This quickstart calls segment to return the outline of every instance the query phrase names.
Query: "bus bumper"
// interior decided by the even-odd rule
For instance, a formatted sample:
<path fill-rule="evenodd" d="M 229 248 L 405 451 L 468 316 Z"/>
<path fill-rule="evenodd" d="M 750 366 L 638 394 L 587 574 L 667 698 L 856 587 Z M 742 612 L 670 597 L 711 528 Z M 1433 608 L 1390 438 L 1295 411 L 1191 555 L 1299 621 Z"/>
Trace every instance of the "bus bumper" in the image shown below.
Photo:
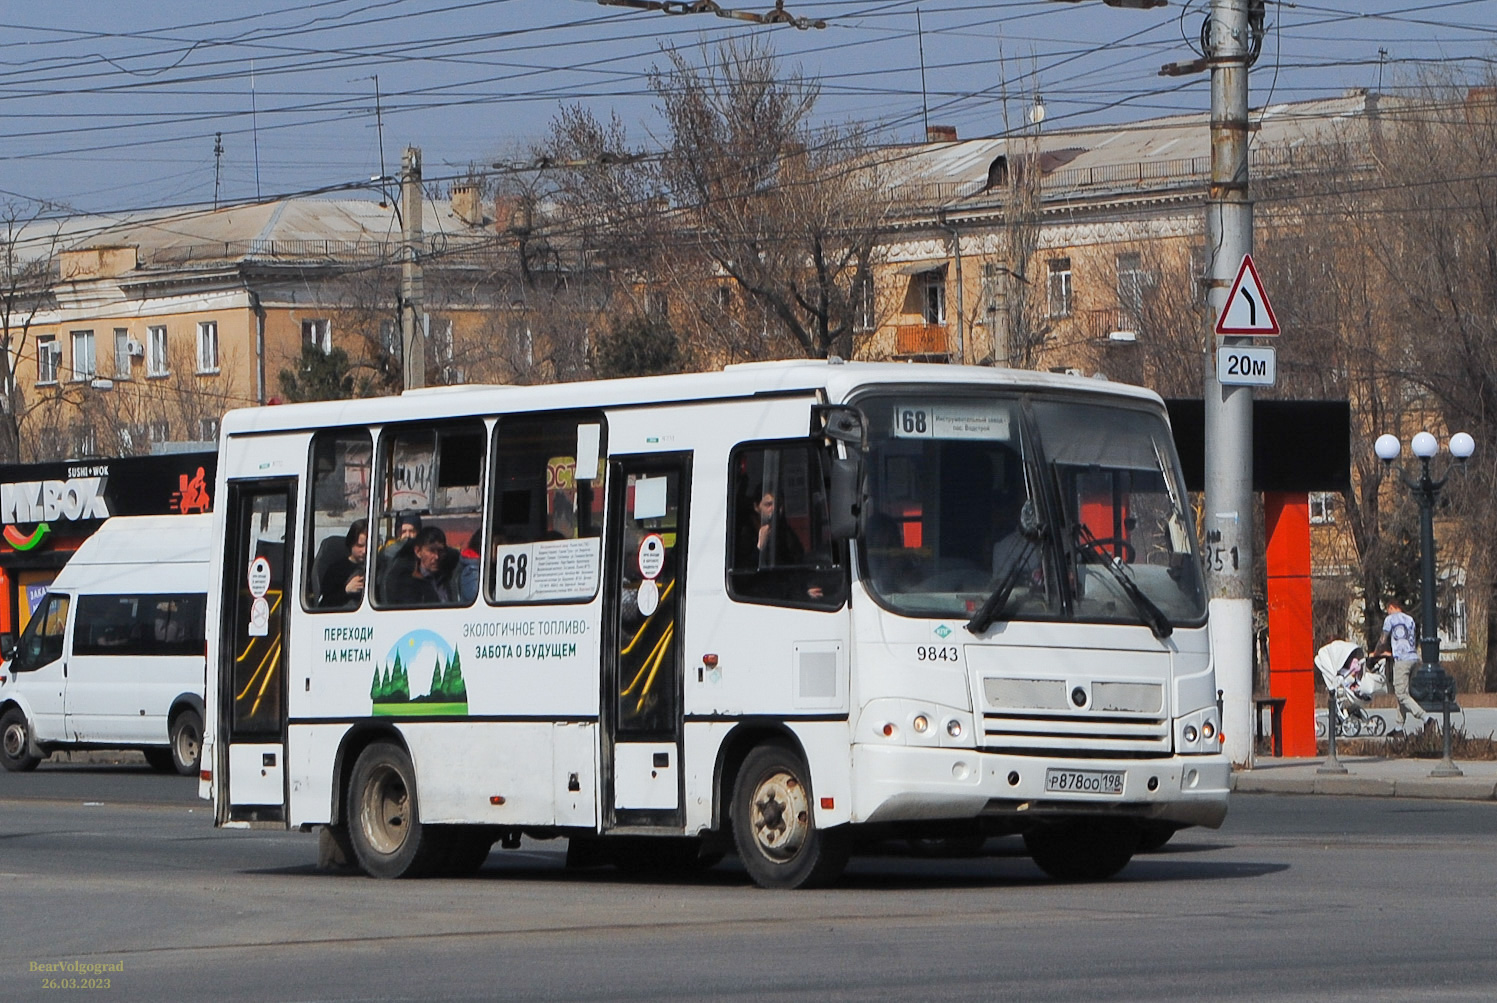
<path fill-rule="evenodd" d="M 1110 815 L 1217 828 L 1223 823 L 1227 808 L 1231 764 L 1223 754 L 1142 760 L 1012 756 L 973 749 L 888 747 L 853 745 L 852 821 L 874 823 L 1010 816 Z M 1056 780 L 1057 772 L 1109 785 L 1121 774 L 1120 793 L 1103 794 L 1047 789 L 1047 779 Z"/>

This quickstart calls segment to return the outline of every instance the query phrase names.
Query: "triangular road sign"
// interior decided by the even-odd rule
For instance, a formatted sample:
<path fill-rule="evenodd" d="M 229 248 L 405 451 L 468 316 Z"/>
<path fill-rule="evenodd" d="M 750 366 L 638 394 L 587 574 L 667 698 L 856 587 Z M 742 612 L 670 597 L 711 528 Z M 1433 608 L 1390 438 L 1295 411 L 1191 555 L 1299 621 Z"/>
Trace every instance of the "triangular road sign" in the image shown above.
<path fill-rule="evenodd" d="M 1245 255 L 1215 329 L 1217 335 L 1277 336 L 1280 332 L 1280 328 L 1255 268 L 1251 255 Z"/>

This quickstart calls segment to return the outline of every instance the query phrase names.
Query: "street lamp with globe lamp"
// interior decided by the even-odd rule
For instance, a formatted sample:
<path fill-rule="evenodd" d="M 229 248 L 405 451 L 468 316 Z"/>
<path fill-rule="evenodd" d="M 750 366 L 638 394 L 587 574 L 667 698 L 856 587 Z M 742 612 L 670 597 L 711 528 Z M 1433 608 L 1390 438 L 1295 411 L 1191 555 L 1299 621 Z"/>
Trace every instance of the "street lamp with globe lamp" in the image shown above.
<path fill-rule="evenodd" d="M 1421 431 L 1410 442 L 1411 452 L 1420 459 L 1421 469 L 1418 480 L 1410 479 L 1400 467 L 1400 478 L 1419 504 L 1421 531 L 1421 612 L 1420 665 L 1410 680 L 1410 696 L 1428 712 L 1438 706 L 1442 713 L 1443 760 L 1430 774 L 1435 777 L 1462 776 L 1451 757 L 1450 715 L 1454 701 L 1454 681 L 1439 665 L 1439 645 L 1435 595 L 1435 545 L 1433 529 L 1433 512 L 1450 473 L 1436 480 L 1431 476 L 1430 463 L 1439 451 L 1439 442 L 1433 434 Z M 1450 437 L 1448 451 L 1462 470 L 1474 451 L 1475 441 L 1469 433 L 1459 432 Z M 1403 446 L 1394 434 L 1382 434 L 1373 445 L 1376 455 L 1389 467 L 1399 456 Z"/>

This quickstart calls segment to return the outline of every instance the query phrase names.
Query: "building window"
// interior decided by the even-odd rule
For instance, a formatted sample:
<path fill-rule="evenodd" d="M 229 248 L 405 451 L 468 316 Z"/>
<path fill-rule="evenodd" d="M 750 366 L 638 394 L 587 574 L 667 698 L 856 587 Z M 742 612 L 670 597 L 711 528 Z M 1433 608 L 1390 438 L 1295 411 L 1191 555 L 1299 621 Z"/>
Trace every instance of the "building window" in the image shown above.
<path fill-rule="evenodd" d="M 201 441 L 210 442 L 215 442 L 218 438 L 220 419 L 211 417 L 200 419 L 200 432 L 199 437 Z"/>
<path fill-rule="evenodd" d="M 380 333 L 380 340 L 384 351 L 392 358 L 398 360 L 403 358 L 402 346 L 403 342 L 401 327 L 396 321 L 389 319 L 381 320 Z"/>
<path fill-rule="evenodd" d="M 1150 283 L 1147 273 L 1143 269 L 1140 254 L 1133 252 L 1116 255 L 1117 283 L 1117 295 L 1120 313 L 1127 319 L 1135 323 L 1127 329 L 1137 330 L 1137 320 L 1142 316 L 1144 300 L 1144 292 Z"/>
<path fill-rule="evenodd" d="M 854 331 L 865 332 L 874 330 L 876 320 L 875 307 L 874 284 L 872 274 L 866 274 L 856 281 L 852 293 L 853 299 Z"/>
<path fill-rule="evenodd" d="M 1048 265 L 1048 315 L 1053 318 L 1069 317 L 1073 310 L 1073 293 L 1071 259 L 1067 257 L 1049 260 Z"/>
<path fill-rule="evenodd" d="M 301 321 L 302 342 L 305 347 L 313 348 L 327 355 L 331 350 L 330 323 L 327 318 L 305 320 Z"/>
<path fill-rule="evenodd" d="M 71 332 L 73 357 L 72 362 L 73 380 L 78 381 L 92 380 L 96 375 L 94 334 L 91 330 Z"/>
<path fill-rule="evenodd" d="M 426 316 L 422 318 L 426 326 L 426 334 L 431 356 L 435 362 L 442 383 L 449 384 L 461 382 L 461 374 L 454 365 L 454 352 L 453 325 L 450 318 Z"/>
<path fill-rule="evenodd" d="M 74 436 L 75 456 L 79 458 L 93 457 L 99 454 L 97 438 L 95 431 L 91 425 L 80 424 L 74 427 Z"/>
<path fill-rule="evenodd" d="M 37 336 L 37 384 L 55 384 L 58 379 L 58 371 L 60 352 L 60 347 L 54 335 Z"/>
<path fill-rule="evenodd" d="M 647 295 L 647 313 L 652 319 L 663 320 L 668 318 L 669 307 L 668 294 L 663 291 L 650 291 Z"/>
<path fill-rule="evenodd" d="M 943 325 L 946 321 L 946 293 L 944 271 L 929 271 L 922 274 L 921 299 L 924 322 L 929 325 Z"/>
<path fill-rule="evenodd" d="M 1437 575 L 1437 598 L 1438 616 L 1437 633 L 1444 649 L 1464 649 L 1468 642 L 1468 613 L 1465 595 L 1465 570 L 1458 568 L 1448 568 Z"/>
<path fill-rule="evenodd" d="M 165 326 L 154 326 L 148 328 L 147 352 L 147 376 L 165 376 L 169 375 L 167 355 L 167 331 Z"/>
<path fill-rule="evenodd" d="M 130 349 L 131 341 L 128 329 L 124 328 L 114 328 L 114 371 L 116 379 L 129 379 L 131 375 L 131 358 Z"/>
<path fill-rule="evenodd" d="M 1337 496 L 1336 492 L 1325 492 L 1310 492 L 1308 497 L 1309 515 L 1309 523 L 1314 524 L 1330 524 L 1335 522 L 1335 514 L 1334 507 Z"/>
<path fill-rule="evenodd" d="M 156 420 L 150 422 L 148 426 L 149 441 L 152 446 L 162 445 L 170 441 L 170 429 L 169 422 L 165 420 Z"/>
<path fill-rule="evenodd" d="M 219 342 L 217 324 L 212 320 L 197 324 L 197 356 L 199 373 L 215 373 L 219 371 Z"/>

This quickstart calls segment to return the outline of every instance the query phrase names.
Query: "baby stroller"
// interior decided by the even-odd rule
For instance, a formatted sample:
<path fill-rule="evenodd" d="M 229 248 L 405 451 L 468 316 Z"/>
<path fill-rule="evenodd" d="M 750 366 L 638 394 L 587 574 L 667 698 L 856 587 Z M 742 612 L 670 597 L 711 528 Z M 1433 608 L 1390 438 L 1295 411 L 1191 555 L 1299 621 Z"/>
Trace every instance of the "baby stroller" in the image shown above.
<path fill-rule="evenodd" d="M 1338 737 L 1381 736 L 1386 730 L 1386 720 L 1368 710 L 1373 696 L 1389 690 L 1386 676 L 1375 668 L 1362 648 L 1349 641 L 1337 640 L 1324 645 L 1316 654 L 1314 662 L 1329 692 L 1335 693 L 1335 733 Z M 1325 737 L 1326 723 L 1317 718 L 1316 737 Z"/>

